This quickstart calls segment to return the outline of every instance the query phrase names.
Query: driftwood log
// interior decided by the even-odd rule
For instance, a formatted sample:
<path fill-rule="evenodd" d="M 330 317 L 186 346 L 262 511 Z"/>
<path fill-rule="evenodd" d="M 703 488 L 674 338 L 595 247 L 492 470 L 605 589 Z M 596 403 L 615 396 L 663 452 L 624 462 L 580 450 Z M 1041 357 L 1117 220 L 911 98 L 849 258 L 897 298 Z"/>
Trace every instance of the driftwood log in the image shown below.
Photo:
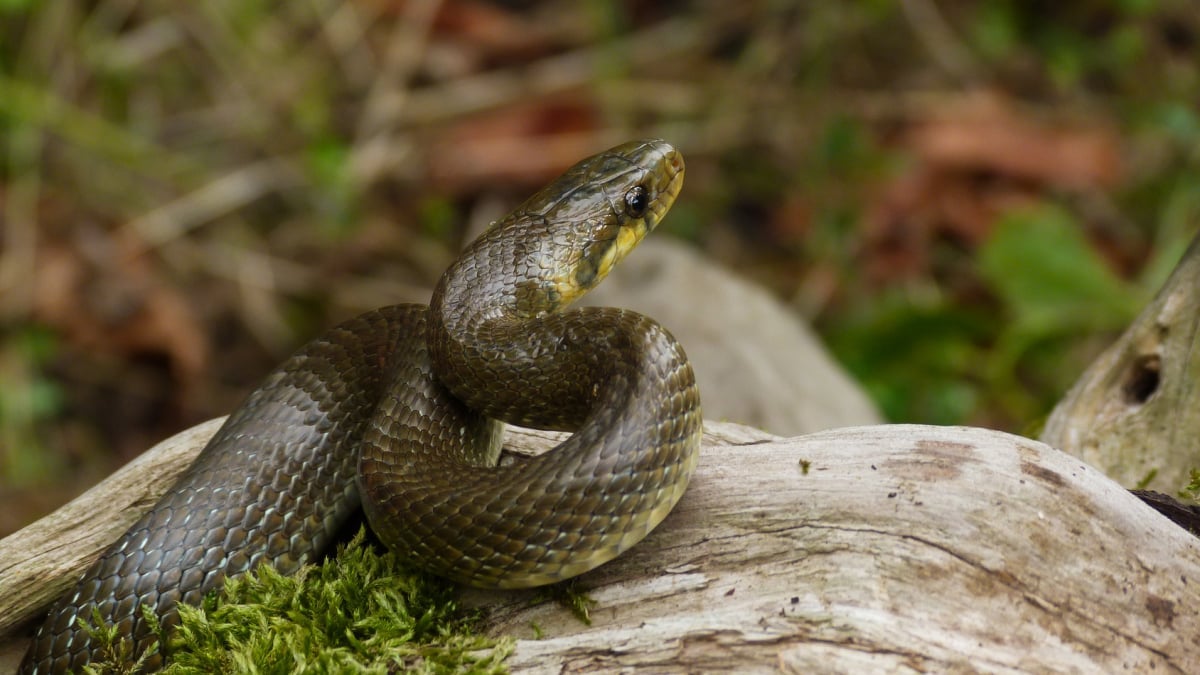
<path fill-rule="evenodd" d="M 662 526 L 627 554 L 581 578 L 581 585 L 597 603 L 590 628 L 552 604 L 529 606 L 529 592 L 466 592 L 465 601 L 491 606 L 491 632 L 521 637 L 508 663 L 515 672 L 619 671 L 638 666 L 669 672 L 736 667 L 739 671 L 836 672 L 1200 672 L 1200 543 L 1094 468 L 1037 441 L 984 429 L 895 425 L 849 428 L 784 439 L 735 424 L 708 424 L 701 462 L 692 486 Z M 0 633 L 8 635 L 0 672 L 11 672 L 27 638 L 17 627 L 60 591 L 111 535 L 137 516 L 215 429 L 211 422 L 169 439 L 65 509 L 0 543 Z M 549 434 L 510 430 L 509 446 L 537 450 L 553 440 Z"/>
<path fill-rule="evenodd" d="M 1116 342 L 1098 357 L 1053 411 L 1041 436 L 1042 440 L 1088 461 L 1127 487 L 1142 486 L 1173 494 L 1188 483 L 1190 470 L 1200 469 L 1200 406 L 1195 405 L 1200 372 L 1200 292 L 1200 237 L 1194 240 L 1159 293 Z"/>

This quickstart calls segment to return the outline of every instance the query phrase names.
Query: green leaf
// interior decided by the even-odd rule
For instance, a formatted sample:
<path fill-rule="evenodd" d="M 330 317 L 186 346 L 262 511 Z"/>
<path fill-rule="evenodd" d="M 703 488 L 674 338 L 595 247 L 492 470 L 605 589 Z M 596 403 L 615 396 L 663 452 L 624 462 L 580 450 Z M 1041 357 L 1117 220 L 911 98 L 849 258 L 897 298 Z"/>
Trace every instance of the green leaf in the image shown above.
<path fill-rule="evenodd" d="M 1058 208 L 1047 206 L 1010 213 L 1002 218 L 992 236 L 980 252 L 980 270 L 985 280 L 1009 308 L 1018 322 L 1054 332 L 1066 327 L 1077 330 L 1082 326 L 1095 329 L 1116 328 L 1125 324 L 1137 314 L 1142 299 L 1133 286 L 1118 278 L 1088 243 L 1069 214 Z"/>

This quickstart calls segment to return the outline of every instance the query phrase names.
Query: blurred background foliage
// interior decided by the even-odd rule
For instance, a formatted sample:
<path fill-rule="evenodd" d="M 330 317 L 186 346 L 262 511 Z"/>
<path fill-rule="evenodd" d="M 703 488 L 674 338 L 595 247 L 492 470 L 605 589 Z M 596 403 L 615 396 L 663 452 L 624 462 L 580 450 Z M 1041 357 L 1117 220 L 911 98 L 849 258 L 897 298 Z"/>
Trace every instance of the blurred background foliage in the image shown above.
<path fill-rule="evenodd" d="M 1165 277 L 1200 223 L 1200 8 L 1191 0 L 963 1 L 540 2 L 535 0 L 214 0 L 180 4 L 159 0 L 1 0 L 0 5 L 0 515 L 0 536 L 45 511 L 171 432 L 224 412 L 287 352 L 336 320 L 383 304 L 421 300 L 471 228 L 500 216 L 539 183 L 588 153 L 640 134 L 669 138 L 688 158 L 688 185 L 664 228 L 770 289 L 818 328 L 834 352 L 894 421 L 981 425 L 1017 431 L 1033 429 L 1089 361 L 1136 313 Z"/>

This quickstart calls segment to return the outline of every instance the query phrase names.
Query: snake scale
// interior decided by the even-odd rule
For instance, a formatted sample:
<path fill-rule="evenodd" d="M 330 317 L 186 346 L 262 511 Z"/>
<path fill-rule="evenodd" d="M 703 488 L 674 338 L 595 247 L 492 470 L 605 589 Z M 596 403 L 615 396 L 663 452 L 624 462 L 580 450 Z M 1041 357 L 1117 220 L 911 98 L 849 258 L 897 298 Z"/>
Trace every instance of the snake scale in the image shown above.
<path fill-rule="evenodd" d="M 581 161 L 482 234 L 449 266 L 428 305 L 400 305 L 378 309 L 343 323 L 304 347 L 267 377 L 233 413 L 178 482 L 86 572 L 76 586 L 53 606 L 27 652 L 21 673 L 77 672 L 91 657 L 90 637 L 76 625 L 97 611 L 142 653 L 154 640 L 139 608 L 149 605 L 167 628 L 178 624 L 177 603 L 195 604 L 224 581 L 266 562 L 289 574 L 318 555 L 361 501 L 372 527 L 385 543 L 429 571 L 465 585 L 508 588 L 536 586 L 576 576 L 619 555 L 650 532 L 681 498 L 696 464 L 701 430 L 700 400 L 693 373 L 680 344 L 655 321 L 633 312 L 609 308 L 565 308 L 594 285 L 660 221 L 680 190 L 685 168 L 680 154 L 663 140 L 630 142 Z M 528 460 L 498 467 L 501 423 L 575 432 L 553 451 Z"/>

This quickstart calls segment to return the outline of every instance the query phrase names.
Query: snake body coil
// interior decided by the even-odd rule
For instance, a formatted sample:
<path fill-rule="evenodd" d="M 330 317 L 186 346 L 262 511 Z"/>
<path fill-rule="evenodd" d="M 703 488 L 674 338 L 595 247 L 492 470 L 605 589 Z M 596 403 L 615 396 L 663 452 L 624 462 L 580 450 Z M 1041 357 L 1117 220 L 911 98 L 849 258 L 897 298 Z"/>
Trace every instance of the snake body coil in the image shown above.
<path fill-rule="evenodd" d="M 691 369 L 679 344 L 654 321 L 632 312 L 605 308 L 563 309 L 595 284 L 659 221 L 681 188 L 684 164 L 676 150 L 662 140 L 628 143 L 582 161 L 489 229 L 459 257 L 439 282 L 430 305 L 400 305 L 373 311 L 338 326 L 306 346 L 272 373 L 232 415 L 174 487 L 90 568 L 76 587 L 53 607 L 25 657 L 21 672 L 52 673 L 77 671 L 91 659 L 90 637 L 76 626 L 96 610 L 142 653 L 153 640 L 139 608 L 149 604 L 169 628 L 177 623 L 177 603 L 195 604 L 225 579 L 267 563 L 288 574 L 315 557 L 360 502 L 379 537 L 429 571 L 462 583 L 488 587 L 528 587 L 569 578 L 611 559 L 641 539 L 663 519 L 681 496 L 696 465 L 701 425 L 699 397 Z M 501 424 L 496 421 L 576 432 L 548 454 L 497 468 Z"/>

